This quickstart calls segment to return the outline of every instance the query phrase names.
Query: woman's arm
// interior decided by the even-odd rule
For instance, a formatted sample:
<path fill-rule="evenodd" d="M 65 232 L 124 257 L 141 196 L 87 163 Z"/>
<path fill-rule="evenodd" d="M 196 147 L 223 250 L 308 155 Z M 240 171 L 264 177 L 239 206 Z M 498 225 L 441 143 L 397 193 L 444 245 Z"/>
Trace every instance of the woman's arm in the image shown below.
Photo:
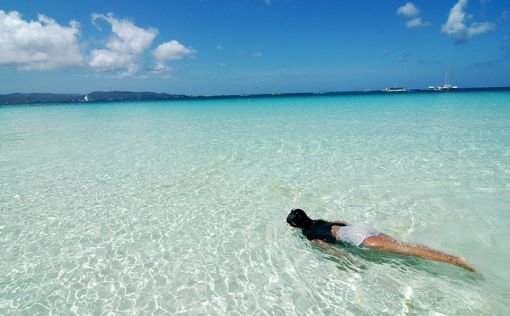
<path fill-rule="evenodd" d="M 313 239 L 312 242 L 317 245 L 321 247 L 322 249 L 331 254 L 334 255 L 336 254 L 337 249 L 333 247 L 326 242 L 322 240 L 318 239 Z"/>
<path fill-rule="evenodd" d="M 328 253 L 339 259 L 345 260 L 351 264 L 352 264 L 358 268 L 364 268 L 366 267 L 346 251 L 345 251 L 332 246 L 326 242 L 322 240 L 318 239 L 313 239 L 312 242 L 320 247 Z"/>

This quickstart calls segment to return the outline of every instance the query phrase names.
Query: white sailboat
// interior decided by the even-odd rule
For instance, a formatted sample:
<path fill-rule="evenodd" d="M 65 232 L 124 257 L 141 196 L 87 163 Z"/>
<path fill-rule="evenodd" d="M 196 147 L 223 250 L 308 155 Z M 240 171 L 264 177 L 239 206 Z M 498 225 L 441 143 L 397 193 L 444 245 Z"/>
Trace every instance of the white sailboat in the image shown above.
<path fill-rule="evenodd" d="M 443 85 L 441 86 L 430 86 L 429 85 L 428 90 L 435 91 L 445 91 L 458 89 L 458 87 L 457 85 L 453 85 L 450 83 L 451 71 L 451 65 L 445 75 L 445 81 Z"/>

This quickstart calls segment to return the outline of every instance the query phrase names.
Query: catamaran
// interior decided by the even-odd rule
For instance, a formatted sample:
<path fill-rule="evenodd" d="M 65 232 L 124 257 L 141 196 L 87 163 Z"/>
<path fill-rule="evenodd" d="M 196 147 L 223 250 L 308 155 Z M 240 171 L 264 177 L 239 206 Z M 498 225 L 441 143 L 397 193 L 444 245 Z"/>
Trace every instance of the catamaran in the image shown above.
<path fill-rule="evenodd" d="M 451 74 L 451 68 L 450 66 L 449 71 L 446 72 L 445 77 L 445 81 L 443 85 L 441 86 L 430 86 L 429 85 L 428 90 L 433 91 L 445 91 L 458 89 L 458 86 L 454 85 L 451 84 L 449 80 L 450 80 Z"/>

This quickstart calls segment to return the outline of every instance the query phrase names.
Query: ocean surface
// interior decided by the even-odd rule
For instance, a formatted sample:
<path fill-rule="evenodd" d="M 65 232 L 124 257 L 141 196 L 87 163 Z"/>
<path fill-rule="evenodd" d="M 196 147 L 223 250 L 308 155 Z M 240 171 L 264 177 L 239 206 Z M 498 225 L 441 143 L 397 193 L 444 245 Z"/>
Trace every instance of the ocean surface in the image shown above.
<path fill-rule="evenodd" d="M 416 94 L 257 98 L 193 101 L 104 103 L 0 107 L 0 314 L 99 314 L 304 315 L 509 315 L 510 287 L 510 91 L 491 92 L 421 93 Z M 350 259 L 332 257 L 314 246 L 284 222 L 288 212 L 297 207 L 305 209 L 311 217 L 369 224 L 399 239 L 422 244 L 468 258 L 480 271 L 480 275 L 441 263 L 347 247 Z"/>

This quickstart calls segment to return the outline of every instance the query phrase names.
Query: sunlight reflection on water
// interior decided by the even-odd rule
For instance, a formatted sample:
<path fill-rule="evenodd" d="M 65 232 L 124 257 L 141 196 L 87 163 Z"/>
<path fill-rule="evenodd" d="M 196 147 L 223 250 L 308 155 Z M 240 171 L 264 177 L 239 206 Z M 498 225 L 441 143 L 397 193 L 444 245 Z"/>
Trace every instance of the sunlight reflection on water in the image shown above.
<path fill-rule="evenodd" d="M 103 313 L 156 312 L 204 314 L 395 314 L 430 313 L 459 314 L 505 314 L 510 278 L 505 267 L 510 258 L 507 250 L 510 196 L 510 92 L 419 95 L 246 99 L 191 102 L 148 102 L 39 107 L 0 107 L 0 279 L 0 313 Z M 411 258 L 384 255 L 352 248 L 346 249 L 367 267 L 356 271 L 316 249 L 284 222 L 288 211 L 295 206 L 307 209 L 312 217 L 369 223 L 384 232 L 409 241 L 418 242 L 469 258 L 483 272 L 483 279 L 457 268 Z"/>

